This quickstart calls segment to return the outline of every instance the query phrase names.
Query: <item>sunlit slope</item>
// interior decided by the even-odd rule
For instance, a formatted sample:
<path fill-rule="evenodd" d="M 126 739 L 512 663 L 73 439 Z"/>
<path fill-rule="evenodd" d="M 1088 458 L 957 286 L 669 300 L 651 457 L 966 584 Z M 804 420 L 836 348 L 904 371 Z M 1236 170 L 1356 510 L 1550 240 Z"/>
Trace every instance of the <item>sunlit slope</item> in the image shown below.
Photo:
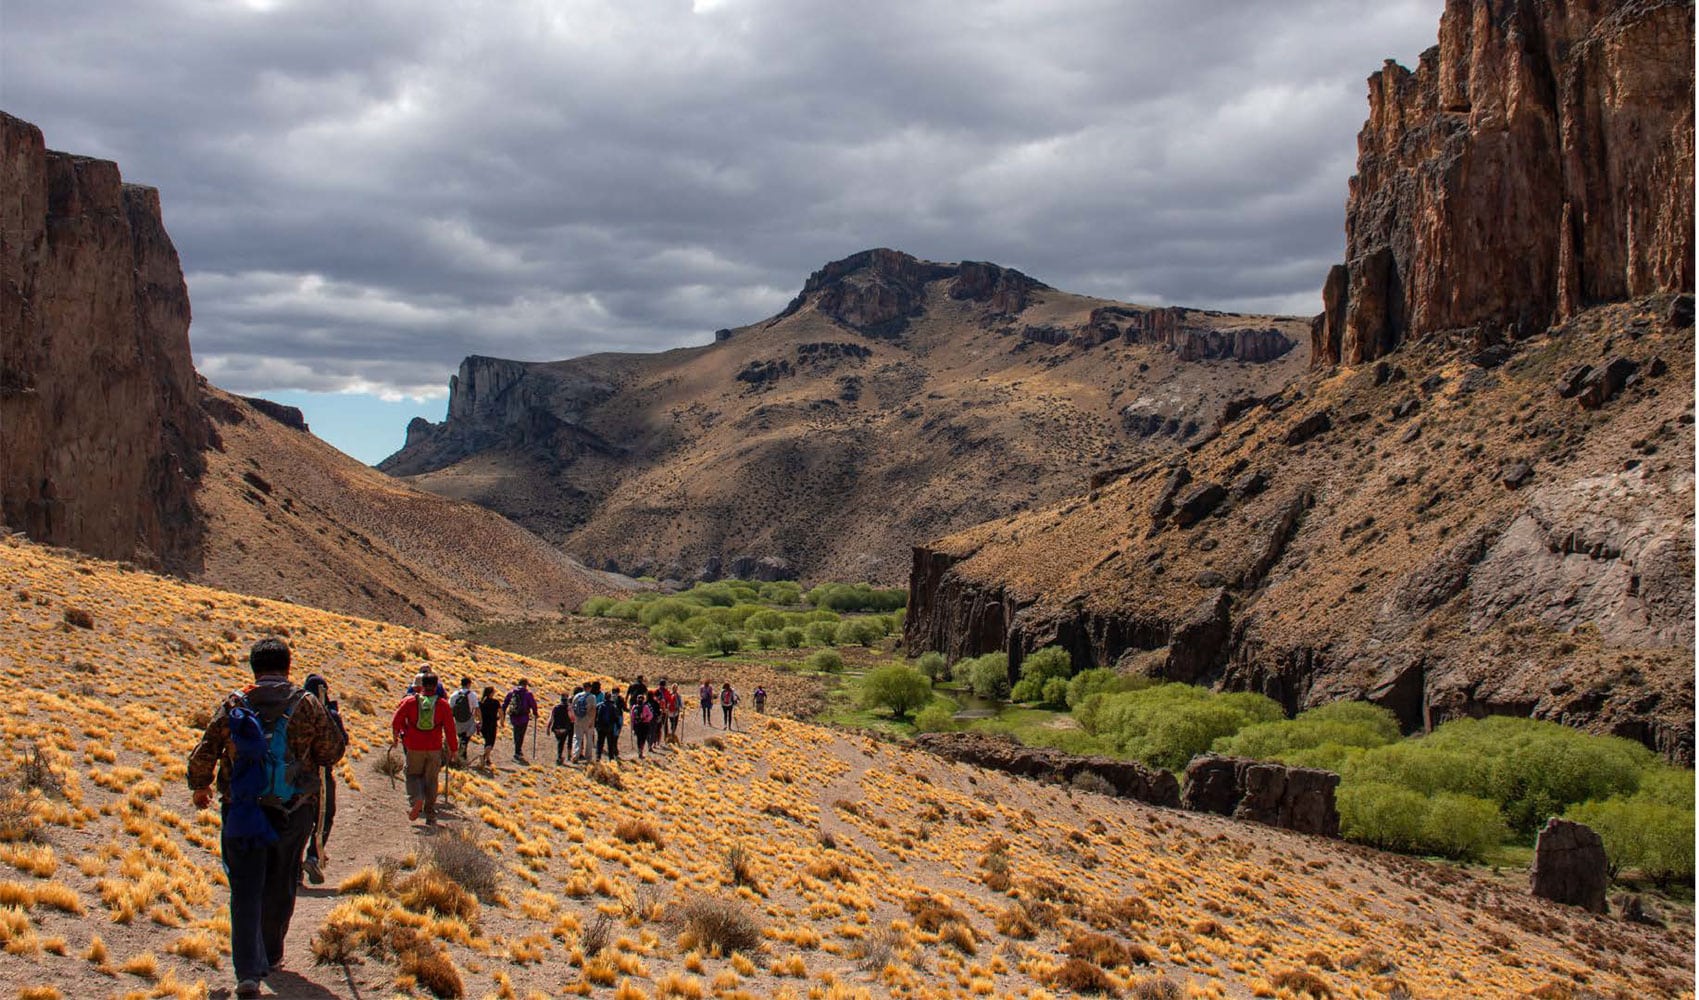
<path fill-rule="evenodd" d="M 1293 834 L 1018 781 L 810 725 L 746 715 L 742 732 L 721 736 L 686 727 L 686 745 L 655 762 L 618 767 L 617 787 L 553 765 L 453 775 L 447 833 L 470 832 L 500 868 L 499 896 L 446 912 L 401 889 L 431 840 L 404 822 L 401 796 L 378 771 L 389 709 L 412 671 L 426 659 L 451 679 L 463 671 L 501 690 L 525 674 L 550 700 L 583 673 L 411 630 L 183 584 L 11 540 L 0 545 L 0 673 L 13 697 L 0 719 L 11 791 L 0 820 L 0 982 L 76 995 L 189 995 L 230 985 L 215 812 L 193 811 L 181 779 L 198 720 L 222 693 L 245 682 L 244 650 L 258 637 L 284 634 L 295 649 L 299 673 L 325 672 L 340 695 L 353 735 L 328 885 L 299 902 L 284 986 L 305 979 L 334 995 L 426 994 L 442 974 L 356 949 L 359 964 L 313 966 L 310 941 L 329 920 L 345 939 L 353 926 L 409 927 L 427 935 L 467 995 L 800 996 L 1033 995 L 1092 978 L 1116 991 L 1165 978 L 1193 997 L 1299 996 L 1301 986 L 1337 997 L 1556 996 L 1680 996 L 1692 980 L 1692 927 L 1658 931 L 1539 902 L 1464 873 Z M 685 903 L 704 899 L 745 910 L 759 931 L 754 944 L 733 955 L 696 948 L 675 918 Z M 65 797 L 17 791 L 24 753 L 38 745 Z M 573 668 L 623 672 L 641 660 L 610 642 Z M 730 854 L 743 849 L 743 884 L 734 884 Z M 586 957 L 584 940 L 600 933 L 608 949 Z M 327 890 L 367 868 L 343 897 Z"/>

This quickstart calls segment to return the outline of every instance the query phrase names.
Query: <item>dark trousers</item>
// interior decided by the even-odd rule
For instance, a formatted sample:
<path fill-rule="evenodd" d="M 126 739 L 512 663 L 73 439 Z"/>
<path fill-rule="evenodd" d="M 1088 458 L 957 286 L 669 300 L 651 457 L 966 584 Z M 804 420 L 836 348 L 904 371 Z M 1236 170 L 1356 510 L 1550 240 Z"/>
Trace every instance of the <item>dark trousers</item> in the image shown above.
<path fill-rule="evenodd" d="M 733 706 L 722 706 L 722 710 L 724 722 L 724 728 L 728 730 L 732 729 L 732 720 Z"/>
<path fill-rule="evenodd" d="M 705 701 L 701 703 L 703 725 L 711 727 L 712 702 Z"/>
<path fill-rule="evenodd" d="M 604 756 L 610 759 L 619 759 L 618 745 L 619 729 L 611 727 L 602 727 L 597 729 L 597 742 L 596 755 L 598 760 L 603 759 Z"/>
<path fill-rule="evenodd" d="M 274 843 L 256 848 L 239 848 L 226 841 L 220 847 L 228 879 L 232 960 L 237 981 L 265 978 L 272 966 L 283 959 L 285 939 L 293 913 L 304 847 L 316 820 L 316 808 L 310 801 L 286 815 L 267 811 L 279 836 Z"/>
<path fill-rule="evenodd" d="M 514 748 L 515 756 L 523 756 L 524 740 L 529 724 L 529 719 L 510 719 L 514 740 Z"/>
<path fill-rule="evenodd" d="M 553 730 L 557 743 L 557 763 L 562 762 L 567 746 L 572 734 L 570 730 Z"/>
<path fill-rule="evenodd" d="M 310 830 L 306 848 L 306 857 L 316 860 L 320 857 L 320 849 L 329 839 L 336 812 L 336 784 L 331 768 L 323 768 L 323 813 L 322 824 L 318 828 L 316 838 L 312 836 Z"/>

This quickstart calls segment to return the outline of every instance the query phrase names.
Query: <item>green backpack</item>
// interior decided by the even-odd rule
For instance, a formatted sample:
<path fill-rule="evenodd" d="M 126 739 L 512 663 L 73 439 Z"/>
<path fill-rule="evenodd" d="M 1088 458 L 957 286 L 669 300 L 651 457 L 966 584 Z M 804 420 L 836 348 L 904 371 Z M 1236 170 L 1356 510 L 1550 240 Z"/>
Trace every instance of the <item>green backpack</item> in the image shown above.
<path fill-rule="evenodd" d="M 416 728 L 421 731 L 433 731 L 436 727 L 435 711 L 438 698 L 420 694 L 417 699 L 418 709 L 418 718 Z"/>

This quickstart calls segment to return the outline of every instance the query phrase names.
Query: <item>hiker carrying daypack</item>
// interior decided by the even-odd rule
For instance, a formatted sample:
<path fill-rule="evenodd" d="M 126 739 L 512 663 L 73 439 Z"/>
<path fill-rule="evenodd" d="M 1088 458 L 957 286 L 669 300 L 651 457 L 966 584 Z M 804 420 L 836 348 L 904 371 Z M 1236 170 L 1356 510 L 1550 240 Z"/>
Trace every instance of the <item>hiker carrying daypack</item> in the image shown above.
<path fill-rule="evenodd" d="M 571 754 L 574 760 L 588 761 L 592 753 L 600 704 L 600 681 L 593 681 L 585 690 L 574 695 L 572 704 L 573 726 L 573 743 Z"/>
<path fill-rule="evenodd" d="M 460 746 L 460 755 L 463 761 L 468 758 L 470 741 L 478 726 L 478 701 L 469 677 L 462 677 L 460 686 L 450 698 L 451 711 L 455 722 L 456 733 Z"/>
<path fill-rule="evenodd" d="M 230 949 L 240 998 L 261 996 L 260 983 L 284 957 L 284 943 L 292 917 L 305 846 L 318 816 L 318 769 L 332 766 L 343 757 L 346 741 L 318 697 L 308 697 L 289 680 L 291 653 L 283 641 L 270 637 L 255 644 L 248 657 L 255 684 L 227 698 L 211 720 L 187 761 L 186 781 L 198 809 L 211 805 L 215 784 L 224 801 L 220 849 L 229 888 Z"/>

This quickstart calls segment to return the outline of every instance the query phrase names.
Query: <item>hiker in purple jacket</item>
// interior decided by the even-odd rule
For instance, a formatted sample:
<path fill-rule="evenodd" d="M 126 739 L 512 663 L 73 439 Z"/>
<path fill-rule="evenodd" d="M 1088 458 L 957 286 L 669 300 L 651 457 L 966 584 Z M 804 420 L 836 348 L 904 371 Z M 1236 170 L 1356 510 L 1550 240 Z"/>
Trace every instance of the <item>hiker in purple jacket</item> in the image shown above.
<path fill-rule="evenodd" d="M 522 764 L 527 763 L 523 753 L 525 735 L 530 723 L 539 717 L 539 709 L 535 697 L 529 688 L 527 679 L 521 679 L 516 687 L 508 693 L 502 704 L 502 709 L 509 719 L 514 734 L 514 760 Z"/>

